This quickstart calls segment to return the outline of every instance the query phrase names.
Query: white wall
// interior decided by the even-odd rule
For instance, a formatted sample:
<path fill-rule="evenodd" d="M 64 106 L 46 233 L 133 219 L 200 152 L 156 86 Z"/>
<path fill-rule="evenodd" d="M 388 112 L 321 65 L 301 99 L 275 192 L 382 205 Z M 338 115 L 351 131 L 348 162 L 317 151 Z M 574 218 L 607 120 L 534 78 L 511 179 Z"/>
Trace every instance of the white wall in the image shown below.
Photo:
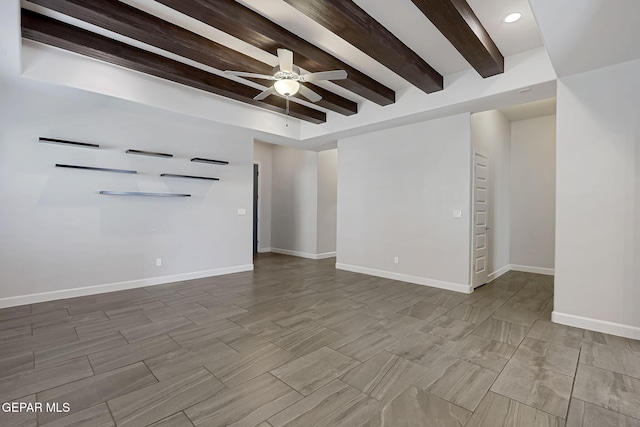
<path fill-rule="evenodd" d="M 552 274 L 554 269 L 555 237 L 556 161 L 556 115 L 512 122 L 511 128 L 511 263 L 517 269 L 531 269 Z"/>
<path fill-rule="evenodd" d="M 633 0 L 610 1 L 606 0 L 564 0 L 560 1 L 538 0 L 529 0 L 532 11 L 557 75 L 562 77 L 596 69 L 615 64 L 640 59 L 640 46 L 637 42 L 640 37 L 640 28 L 637 24 L 637 19 L 640 14 L 640 2 Z"/>
<path fill-rule="evenodd" d="M 510 262 L 511 230 L 510 211 L 511 213 L 510 198 L 511 151 L 511 124 L 499 110 L 492 110 L 471 115 L 471 140 L 473 148 L 490 159 L 490 171 L 488 189 L 489 207 L 488 224 L 491 228 L 488 234 L 488 245 L 489 249 L 488 262 L 489 280 L 503 273 L 508 269 Z"/>
<path fill-rule="evenodd" d="M 271 245 L 272 251 L 311 257 L 316 254 L 317 246 L 318 188 L 318 153 L 284 146 L 273 146 L 272 168 L 272 218 Z"/>
<path fill-rule="evenodd" d="M 254 146 L 253 158 L 255 162 L 259 164 L 259 176 L 258 191 L 259 195 L 258 202 L 258 252 L 269 252 L 271 248 L 272 196 L 272 144 L 259 141 L 255 141 Z"/>
<path fill-rule="evenodd" d="M 262 143 L 258 143 L 256 153 L 262 159 L 271 160 L 271 251 L 281 253 L 315 259 L 334 256 L 336 248 L 337 156 L 337 149 L 318 152 Z"/>
<path fill-rule="evenodd" d="M 470 208 L 471 168 L 470 114 L 464 114 L 343 139 L 338 142 L 338 203 L 337 266 L 340 268 L 461 291 L 469 292 L 470 268 Z M 463 219 L 454 219 L 451 212 L 457 208 L 463 211 Z M 395 255 L 399 258 L 399 264 L 394 264 Z"/>
<path fill-rule="evenodd" d="M 300 120 L 244 103 L 217 96 L 207 92 L 118 66 L 29 40 L 23 40 L 21 49 L 22 63 L 21 76 L 43 82 L 99 93 L 161 109 L 252 130 L 257 137 L 288 143 L 299 140 Z M 5 2 L 0 2 L 0 16 L 5 8 Z M 16 34 L 20 37 L 19 21 Z M 5 58 L 11 60 L 15 58 Z"/>
<path fill-rule="evenodd" d="M 640 60 L 560 79 L 558 84 L 557 131 L 557 213 L 555 302 L 554 321 L 640 339 L 640 239 Z"/>
<path fill-rule="evenodd" d="M 347 116 L 332 114 L 326 124 L 319 125 L 301 123 L 301 139 L 306 142 L 315 141 L 321 144 L 337 139 L 343 139 L 363 133 L 440 118 L 454 114 L 463 114 L 470 111 L 480 111 L 498 108 L 507 105 L 537 101 L 555 96 L 556 88 L 555 82 L 556 76 L 545 48 L 541 47 L 513 55 L 505 58 L 505 72 L 488 79 L 479 79 L 476 71 L 471 68 L 457 73 L 445 76 L 445 90 L 428 94 L 413 86 L 403 89 L 396 103 L 383 107 L 364 102 L 357 115 Z M 524 88 L 532 89 L 522 94 L 517 91 Z"/>
<path fill-rule="evenodd" d="M 251 209 L 251 172 L 253 136 L 250 131 L 216 124 L 99 95 L 18 79 L 0 80 L 0 270 L 0 306 L 12 305 L 102 291 L 92 286 L 118 283 L 122 288 L 251 269 L 251 215 L 237 216 L 237 208 Z M 152 198 L 107 196 L 98 194 L 99 190 L 110 190 L 191 193 L 192 198 Z M 38 143 L 39 136 L 99 143 L 103 147 L 99 150 Z M 55 168 L 56 163 L 139 170 L 139 174 L 134 175 Z M 164 159 L 124 154 L 127 148 L 174 153 L 175 159 Z M 159 177 L 159 173 L 176 173 L 219 177 L 222 181 L 216 182 Z M 189 162 L 190 157 L 219 158 L 230 162 L 229 166 L 216 166 Z M 12 298 L 43 293 L 51 293 L 29 298 Z M 156 258 L 162 258 L 162 267 L 155 267 Z M 71 292 L 59 291 L 81 288 Z"/>
<path fill-rule="evenodd" d="M 318 153 L 318 200 L 317 233 L 317 254 L 321 254 L 330 255 L 335 253 L 336 249 L 337 217 L 337 149 L 322 151 Z"/>

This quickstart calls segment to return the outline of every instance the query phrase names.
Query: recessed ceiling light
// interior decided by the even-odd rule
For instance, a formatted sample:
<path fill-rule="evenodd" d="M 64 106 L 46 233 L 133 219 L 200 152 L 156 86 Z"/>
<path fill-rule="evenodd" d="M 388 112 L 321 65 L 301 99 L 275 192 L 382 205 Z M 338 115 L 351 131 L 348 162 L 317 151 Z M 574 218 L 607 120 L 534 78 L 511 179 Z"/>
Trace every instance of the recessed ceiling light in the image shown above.
<path fill-rule="evenodd" d="M 522 15 L 520 12 L 515 12 L 506 16 L 503 20 L 503 22 L 508 23 L 513 23 L 521 19 Z"/>

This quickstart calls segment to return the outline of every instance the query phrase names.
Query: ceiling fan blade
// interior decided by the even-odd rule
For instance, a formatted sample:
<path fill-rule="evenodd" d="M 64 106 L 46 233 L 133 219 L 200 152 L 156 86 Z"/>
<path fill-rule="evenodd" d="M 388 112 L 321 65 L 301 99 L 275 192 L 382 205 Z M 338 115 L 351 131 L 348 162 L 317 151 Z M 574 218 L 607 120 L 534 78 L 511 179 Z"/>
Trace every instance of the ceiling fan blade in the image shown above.
<path fill-rule="evenodd" d="M 242 77 L 248 77 L 261 79 L 270 80 L 275 80 L 274 76 L 269 75 L 259 74 L 247 72 L 233 71 L 225 70 L 224 74 L 232 75 Z"/>
<path fill-rule="evenodd" d="M 324 80 L 339 80 L 347 78 L 347 72 L 344 70 L 336 70 L 332 71 L 329 71 L 313 73 L 305 74 L 300 76 L 301 81 L 308 82 Z"/>
<path fill-rule="evenodd" d="M 308 88 L 303 85 L 300 85 L 299 92 L 300 94 L 308 99 L 312 102 L 317 102 L 321 100 L 322 98 L 321 96 L 312 90 Z"/>
<path fill-rule="evenodd" d="M 293 72 L 293 52 L 289 50 L 285 49 L 277 49 L 277 51 L 279 62 L 279 66 L 281 71 L 289 72 Z"/>
<path fill-rule="evenodd" d="M 271 87 L 262 92 L 253 98 L 255 100 L 262 100 L 268 97 L 268 96 L 276 93 L 275 89 L 272 85 Z"/>

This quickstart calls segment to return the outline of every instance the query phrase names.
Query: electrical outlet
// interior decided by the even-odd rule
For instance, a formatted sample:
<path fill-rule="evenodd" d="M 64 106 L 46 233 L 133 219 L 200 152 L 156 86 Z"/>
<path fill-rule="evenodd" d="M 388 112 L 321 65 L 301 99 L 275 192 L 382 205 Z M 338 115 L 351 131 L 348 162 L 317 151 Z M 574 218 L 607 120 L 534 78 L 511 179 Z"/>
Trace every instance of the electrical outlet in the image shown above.
<path fill-rule="evenodd" d="M 245 208 L 238 208 L 237 212 L 238 216 L 242 216 L 246 215 L 247 212 Z"/>
<path fill-rule="evenodd" d="M 163 259 L 159 258 L 157 259 L 156 260 L 156 267 L 158 267 L 162 266 L 162 260 Z"/>
<path fill-rule="evenodd" d="M 396 257 L 394 257 L 394 263 L 397 264 L 399 263 L 399 259 L 396 255 Z"/>

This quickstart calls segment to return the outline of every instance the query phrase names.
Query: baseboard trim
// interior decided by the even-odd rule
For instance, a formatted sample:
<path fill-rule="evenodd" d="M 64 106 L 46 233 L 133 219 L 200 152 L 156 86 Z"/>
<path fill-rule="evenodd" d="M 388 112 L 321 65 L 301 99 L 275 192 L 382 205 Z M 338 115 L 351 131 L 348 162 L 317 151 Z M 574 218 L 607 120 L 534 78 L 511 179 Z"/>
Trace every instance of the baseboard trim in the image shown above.
<path fill-rule="evenodd" d="M 316 259 L 320 260 L 321 259 L 325 259 L 329 258 L 336 257 L 336 253 L 334 250 L 333 252 L 329 252 L 318 254 L 316 255 Z"/>
<path fill-rule="evenodd" d="M 258 253 L 267 253 L 272 252 L 272 248 L 268 247 L 270 248 L 260 248 L 258 249 Z"/>
<path fill-rule="evenodd" d="M 276 248 L 271 248 L 270 252 L 286 255 L 293 256 L 315 260 L 324 259 L 336 256 L 336 252 L 330 252 L 318 254 L 309 253 L 289 250 Z"/>
<path fill-rule="evenodd" d="M 555 275 L 555 269 L 537 267 L 511 264 L 509 266 L 511 270 L 515 271 L 531 273 L 547 275 Z"/>
<path fill-rule="evenodd" d="M 287 255 L 310 259 L 316 259 L 316 254 L 289 250 L 276 248 L 271 248 L 271 252 L 279 254 Z"/>
<path fill-rule="evenodd" d="M 473 291 L 471 285 L 465 285 L 421 277 L 392 272 L 364 267 L 340 263 L 336 263 L 336 269 L 371 275 L 401 281 L 447 290 L 469 294 Z"/>
<path fill-rule="evenodd" d="M 501 276 L 511 270 L 511 265 L 508 264 L 501 268 L 493 272 L 488 275 L 488 281 L 491 281 Z"/>
<path fill-rule="evenodd" d="M 640 328 L 638 327 L 611 322 L 590 318 L 562 313 L 553 310 L 552 315 L 552 321 L 556 323 L 613 335 L 620 336 L 636 340 L 640 340 Z"/>
<path fill-rule="evenodd" d="M 68 298 L 99 294 L 111 292 L 138 288 L 182 281 L 216 276 L 253 270 L 253 264 L 252 264 L 188 273 L 156 277 L 99 285 L 33 294 L 12 297 L 0 298 L 0 308 L 4 308 Z"/>

